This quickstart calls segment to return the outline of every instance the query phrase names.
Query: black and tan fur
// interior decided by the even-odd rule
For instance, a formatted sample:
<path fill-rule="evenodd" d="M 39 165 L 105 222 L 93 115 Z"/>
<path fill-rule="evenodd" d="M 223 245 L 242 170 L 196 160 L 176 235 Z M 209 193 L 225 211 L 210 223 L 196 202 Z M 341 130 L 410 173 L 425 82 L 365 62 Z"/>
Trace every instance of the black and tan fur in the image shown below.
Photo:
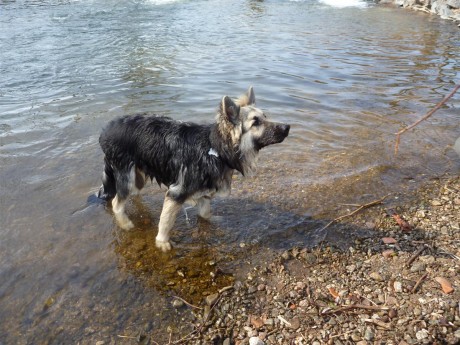
<path fill-rule="evenodd" d="M 175 121 L 166 117 L 142 115 L 125 116 L 111 121 L 102 132 L 99 141 L 105 156 L 105 166 L 103 174 L 103 184 L 98 195 L 101 199 L 111 201 L 115 217 L 120 227 L 128 230 L 134 226 L 125 213 L 125 204 L 130 194 L 138 192 L 142 189 L 149 178 L 168 188 L 163 205 L 156 242 L 157 247 L 164 251 L 171 250 L 170 231 L 183 204 L 187 203 L 198 206 L 198 215 L 206 219 L 210 218 L 210 202 L 214 196 L 230 194 L 232 175 L 235 169 L 244 175 L 254 169 L 258 152 L 262 148 L 269 145 L 282 142 L 289 133 L 290 125 L 268 121 L 263 111 L 255 107 L 254 91 L 251 87 L 246 94 L 235 101 L 225 96 L 220 103 L 214 124 L 203 125 Z"/>

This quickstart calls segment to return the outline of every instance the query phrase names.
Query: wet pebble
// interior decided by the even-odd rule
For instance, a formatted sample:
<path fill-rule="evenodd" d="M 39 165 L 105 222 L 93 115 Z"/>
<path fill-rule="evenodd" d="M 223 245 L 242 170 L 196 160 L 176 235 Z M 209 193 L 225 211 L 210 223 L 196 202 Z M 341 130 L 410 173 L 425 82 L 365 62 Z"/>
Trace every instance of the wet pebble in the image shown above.
<path fill-rule="evenodd" d="M 217 293 L 216 293 L 206 296 L 205 301 L 208 306 L 210 306 L 214 305 L 218 298 L 219 298 L 219 294 Z"/>
<path fill-rule="evenodd" d="M 176 308 L 180 308 L 184 306 L 184 302 L 183 301 L 178 299 L 174 299 L 172 303 L 173 307 Z"/>

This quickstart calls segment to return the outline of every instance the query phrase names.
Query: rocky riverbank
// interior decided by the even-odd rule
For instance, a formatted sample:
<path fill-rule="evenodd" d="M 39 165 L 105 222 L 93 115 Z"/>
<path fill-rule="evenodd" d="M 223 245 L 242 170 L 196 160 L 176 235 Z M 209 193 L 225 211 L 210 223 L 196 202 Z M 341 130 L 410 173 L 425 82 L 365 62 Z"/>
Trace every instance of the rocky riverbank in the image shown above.
<path fill-rule="evenodd" d="M 294 248 L 267 259 L 262 265 L 252 266 L 232 285 L 204 298 L 202 305 L 192 306 L 177 298 L 171 302 L 184 322 L 179 333 L 170 329 L 169 344 L 248 344 L 252 345 L 275 344 L 405 344 L 457 344 L 460 339 L 460 177 L 434 183 L 427 189 L 421 191 L 410 205 L 389 205 L 372 206 L 341 221 L 347 221 L 336 225 L 343 228 L 368 227 L 374 231 L 368 238 L 356 238 L 353 245 L 346 251 L 340 251 L 324 242 L 322 246 L 315 248 Z"/>
<path fill-rule="evenodd" d="M 460 0 L 380 0 L 379 3 L 382 4 L 394 4 L 402 7 L 424 12 L 438 15 L 442 18 L 452 20 L 459 23 L 460 27 Z"/>

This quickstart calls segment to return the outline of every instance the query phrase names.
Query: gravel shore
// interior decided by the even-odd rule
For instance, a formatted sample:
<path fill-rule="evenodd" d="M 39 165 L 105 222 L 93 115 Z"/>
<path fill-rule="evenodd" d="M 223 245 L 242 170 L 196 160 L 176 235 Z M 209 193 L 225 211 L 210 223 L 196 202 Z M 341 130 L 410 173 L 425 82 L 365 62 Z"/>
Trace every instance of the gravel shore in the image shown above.
<path fill-rule="evenodd" d="M 372 235 L 366 238 L 356 238 L 348 250 L 339 250 L 325 241 L 317 248 L 294 248 L 267 259 L 264 263 L 248 269 L 243 277 L 238 277 L 234 284 L 206 297 L 200 306 L 190 306 L 176 298 L 172 302 L 178 313 L 183 316 L 184 324 L 178 333 L 171 331 L 169 343 L 206 344 L 337 344 L 457 344 L 460 340 L 460 177 L 434 182 L 431 187 L 418 193 L 409 205 L 392 205 L 391 209 L 385 204 L 370 207 L 340 220 L 341 224 L 333 224 L 329 227 L 353 228 L 357 226 L 370 228 Z"/>

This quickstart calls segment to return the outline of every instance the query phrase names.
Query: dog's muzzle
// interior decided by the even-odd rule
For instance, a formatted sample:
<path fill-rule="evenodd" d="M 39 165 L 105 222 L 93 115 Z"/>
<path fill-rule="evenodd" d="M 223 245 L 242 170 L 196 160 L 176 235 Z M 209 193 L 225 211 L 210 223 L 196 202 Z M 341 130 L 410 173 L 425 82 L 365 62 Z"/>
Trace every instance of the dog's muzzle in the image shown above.
<path fill-rule="evenodd" d="M 286 124 L 278 123 L 272 123 L 265 131 L 262 137 L 256 141 L 256 148 L 259 150 L 264 147 L 273 144 L 280 143 L 288 136 L 290 129 L 290 125 Z"/>

